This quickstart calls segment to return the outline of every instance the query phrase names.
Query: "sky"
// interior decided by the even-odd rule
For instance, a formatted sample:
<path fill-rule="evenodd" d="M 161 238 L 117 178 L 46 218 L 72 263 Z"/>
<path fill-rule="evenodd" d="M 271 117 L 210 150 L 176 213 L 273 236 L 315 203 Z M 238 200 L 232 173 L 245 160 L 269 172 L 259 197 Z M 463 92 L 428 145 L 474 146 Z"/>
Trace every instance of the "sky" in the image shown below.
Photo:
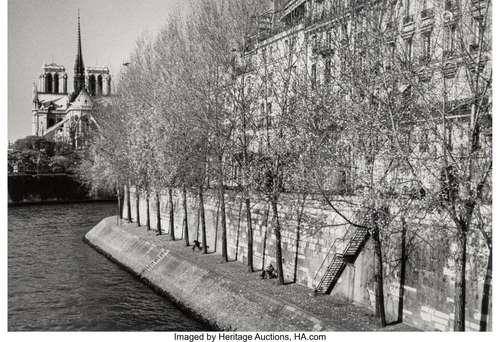
<path fill-rule="evenodd" d="M 64 65 L 68 74 L 68 91 L 72 91 L 73 77 L 73 70 L 77 44 L 77 13 L 80 9 L 83 57 L 85 66 L 103 65 L 108 66 L 114 79 L 132 51 L 139 36 L 144 33 L 156 33 L 164 24 L 169 15 L 182 13 L 187 7 L 188 0 L 16 0 L 8 0 L 8 139 L 12 142 L 17 139 L 31 134 L 31 107 L 33 82 L 38 79 L 43 64 L 53 62 Z"/>

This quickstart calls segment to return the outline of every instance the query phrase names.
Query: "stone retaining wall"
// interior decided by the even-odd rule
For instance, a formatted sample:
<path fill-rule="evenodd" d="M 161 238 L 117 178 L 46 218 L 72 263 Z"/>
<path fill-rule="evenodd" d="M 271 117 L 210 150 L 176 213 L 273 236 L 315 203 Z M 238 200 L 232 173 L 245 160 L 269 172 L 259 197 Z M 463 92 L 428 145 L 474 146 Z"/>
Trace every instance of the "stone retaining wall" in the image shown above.
<path fill-rule="evenodd" d="M 404 321 L 422 330 L 452 330 L 454 314 L 454 265 L 456 245 L 450 228 L 443 219 L 443 215 L 416 219 L 417 215 L 407 218 L 411 227 L 408 238 L 411 255 L 407 266 L 404 305 Z M 298 220 L 301 207 L 296 195 L 284 195 L 279 209 L 282 228 L 284 273 L 286 281 L 295 281 L 313 289 L 320 279 L 331 256 L 338 252 L 342 252 L 354 230 L 317 199 L 305 201 L 299 230 L 297 235 Z M 355 262 L 347 266 L 332 294 L 360 304 L 375 310 L 374 250 L 370 239 Z M 482 289 L 487 260 L 487 251 L 482 238 L 473 236 L 470 241 L 467 271 L 467 330 L 478 330 L 479 326 Z M 268 206 L 265 199 L 254 197 L 252 201 L 252 214 L 254 242 L 254 264 L 258 269 L 271 263 L 275 265 L 275 241 L 272 226 L 272 214 L 267 215 Z M 385 299 L 388 322 L 396 320 L 399 297 L 399 283 L 400 227 L 392 228 L 383 240 L 385 267 Z M 228 192 L 227 197 L 228 249 L 229 257 L 246 263 L 246 220 L 244 204 L 236 193 Z M 209 250 L 220 254 L 221 244 L 221 229 L 218 200 L 216 194 L 209 191 L 205 196 L 205 209 Z M 201 240 L 198 215 L 198 198 L 193 194 L 188 197 L 188 216 L 190 241 Z M 182 223 L 183 217 L 181 192 L 174 192 L 175 232 L 177 240 L 182 237 Z M 166 193 L 161 195 L 161 218 L 163 231 L 168 231 L 168 197 Z M 142 195 L 139 205 L 142 225 L 146 222 L 146 201 Z M 153 195 L 150 205 L 152 228 L 156 227 L 155 201 Z M 135 191 L 131 188 L 131 211 L 134 222 L 136 212 Z M 343 211 L 349 216 L 353 215 L 346 205 Z M 347 201 L 355 202 L 357 198 L 343 198 Z M 128 212 L 125 201 L 124 213 Z"/>
<path fill-rule="evenodd" d="M 123 228 L 116 225 L 116 218 L 111 217 L 103 220 L 84 236 L 87 242 L 147 282 L 155 288 L 166 294 L 174 301 L 212 326 L 224 330 L 253 331 L 304 331 L 335 330 L 334 328 L 315 316 L 296 307 L 256 291 L 241 291 L 241 287 L 234 281 L 205 268 L 199 266 L 168 249 L 156 245 L 128 232 Z"/>

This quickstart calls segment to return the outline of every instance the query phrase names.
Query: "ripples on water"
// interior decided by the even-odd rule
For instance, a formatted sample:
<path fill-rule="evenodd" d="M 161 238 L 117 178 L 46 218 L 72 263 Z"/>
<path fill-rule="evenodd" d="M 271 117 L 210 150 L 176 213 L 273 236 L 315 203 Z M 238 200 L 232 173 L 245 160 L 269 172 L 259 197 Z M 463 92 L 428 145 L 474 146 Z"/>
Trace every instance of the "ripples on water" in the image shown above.
<path fill-rule="evenodd" d="M 103 218 L 115 214 L 115 205 L 107 203 L 91 203 L 87 204 L 75 204 L 8 207 L 8 329 L 12 331 L 25 330 L 52 331 L 56 330 L 117 331 L 130 330 L 134 331 L 149 330 L 191 331 L 208 329 L 203 325 L 180 312 L 172 303 L 155 293 L 134 277 L 110 261 L 83 242 L 82 236 Z"/>

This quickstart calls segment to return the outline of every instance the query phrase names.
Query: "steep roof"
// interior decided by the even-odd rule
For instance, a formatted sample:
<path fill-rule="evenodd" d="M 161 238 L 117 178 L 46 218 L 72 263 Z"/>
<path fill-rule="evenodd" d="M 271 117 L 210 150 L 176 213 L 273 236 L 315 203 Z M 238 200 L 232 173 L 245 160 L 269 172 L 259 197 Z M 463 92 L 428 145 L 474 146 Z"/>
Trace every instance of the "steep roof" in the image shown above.
<path fill-rule="evenodd" d="M 93 102 L 90 96 L 84 87 L 80 91 L 80 92 L 73 102 L 71 103 L 70 108 L 71 109 L 84 109 L 91 110 L 93 106 Z"/>
<path fill-rule="evenodd" d="M 37 96 L 39 102 L 42 109 L 47 108 L 52 104 L 53 105 L 53 109 L 64 111 L 68 108 L 68 97 L 67 95 L 59 94 L 54 94 L 38 93 Z"/>

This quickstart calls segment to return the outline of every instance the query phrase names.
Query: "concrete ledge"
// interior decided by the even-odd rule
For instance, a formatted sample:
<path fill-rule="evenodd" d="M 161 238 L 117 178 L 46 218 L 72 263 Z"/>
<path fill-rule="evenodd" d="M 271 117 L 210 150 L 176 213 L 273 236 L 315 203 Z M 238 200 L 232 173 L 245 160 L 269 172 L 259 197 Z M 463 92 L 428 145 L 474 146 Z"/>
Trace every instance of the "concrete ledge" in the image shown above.
<path fill-rule="evenodd" d="M 325 330 L 332 331 L 337 330 L 335 326 L 293 305 L 256 291 L 243 290 L 237 282 L 212 270 L 201 267 L 189 260 L 169 249 L 145 240 L 129 232 L 123 227 L 117 226 L 115 216 L 103 220 L 85 235 L 85 239 L 90 245 L 140 278 L 155 289 L 166 295 L 177 304 L 189 311 L 213 327 L 223 330 L 254 331 L 318 331 Z"/>

